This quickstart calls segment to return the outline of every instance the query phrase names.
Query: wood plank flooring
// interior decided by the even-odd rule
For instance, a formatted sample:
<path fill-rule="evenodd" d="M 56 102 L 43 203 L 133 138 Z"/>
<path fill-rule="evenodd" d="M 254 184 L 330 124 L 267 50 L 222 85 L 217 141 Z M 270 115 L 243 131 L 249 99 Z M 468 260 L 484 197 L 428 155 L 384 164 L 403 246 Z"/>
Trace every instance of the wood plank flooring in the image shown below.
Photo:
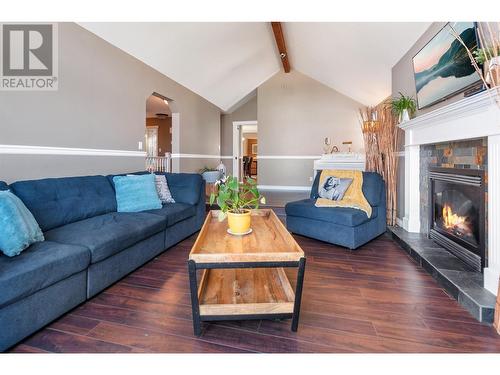
<path fill-rule="evenodd" d="M 388 237 L 382 236 L 354 252 L 297 235 L 297 240 L 306 253 L 307 259 L 301 318 L 298 333 L 290 332 L 290 321 L 255 321 L 204 323 L 202 337 L 193 337 L 186 261 L 196 235 L 172 248 L 87 302 L 14 347 L 12 352 L 106 352 L 110 353 L 159 352 L 179 353 L 301 352 L 500 352 L 500 338 L 491 327 L 477 322 L 454 300 L 448 296 L 424 270 L 419 267 Z M 288 276 L 294 281 L 296 271 L 287 270 Z"/>

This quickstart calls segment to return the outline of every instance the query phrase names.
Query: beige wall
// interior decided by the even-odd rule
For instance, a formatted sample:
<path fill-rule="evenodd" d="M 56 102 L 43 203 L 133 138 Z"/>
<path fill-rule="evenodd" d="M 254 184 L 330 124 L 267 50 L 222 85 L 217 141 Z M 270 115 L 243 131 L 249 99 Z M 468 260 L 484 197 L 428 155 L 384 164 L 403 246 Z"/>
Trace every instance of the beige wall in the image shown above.
<path fill-rule="evenodd" d="M 146 100 L 154 91 L 173 99 L 172 111 L 180 113 L 179 149 L 173 152 L 219 155 L 220 138 L 220 110 L 206 100 L 155 70 L 77 25 L 73 23 L 59 23 L 59 90 L 52 92 L 34 92 L 24 91 L 12 92 L 0 91 L 0 144 L 129 150 L 138 151 L 138 142 L 144 140 L 144 120 L 146 116 Z M 0 155 L 0 180 L 12 181 L 32 178 L 127 172 L 144 169 L 144 159 L 135 157 L 91 157 Z M 181 159 L 180 166 L 182 171 L 195 171 L 207 162 L 201 158 L 187 161 Z"/>
<path fill-rule="evenodd" d="M 324 137 L 331 137 L 333 143 L 343 150 L 342 141 L 353 141 L 353 151 L 362 151 L 364 146 L 357 114 L 362 105 L 354 100 L 297 71 L 289 73 L 278 73 L 259 87 L 257 96 L 258 108 L 258 124 L 259 156 L 294 155 L 304 156 L 311 155 L 321 156 Z M 259 169 L 258 174 L 259 184 L 266 185 L 282 185 L 307 186 L 311 184 L 310 179 L 313 175 L 313 160 L 277 160 L 259 159 Z"/>
<path fill-rule="evenodd" d="M 233 121 L 257 121 L 257 96 L 254 96 L 253 98 L 233 112 L 229 114 L 225 114 L 221 115 L 221 155 L 232 155 L 233 153 L 232 147 L 233 125 Z"/>

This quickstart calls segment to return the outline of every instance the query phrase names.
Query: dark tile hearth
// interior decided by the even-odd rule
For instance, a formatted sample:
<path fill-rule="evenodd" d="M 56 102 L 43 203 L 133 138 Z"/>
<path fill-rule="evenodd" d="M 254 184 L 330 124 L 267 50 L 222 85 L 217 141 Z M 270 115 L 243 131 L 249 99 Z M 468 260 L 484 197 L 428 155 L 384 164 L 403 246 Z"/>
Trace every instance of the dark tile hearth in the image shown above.
<path fill-rule="evenodd" d="M 417 233 L 410 233 L 403 229 L 397 226 L 395 227 L 388 227 L 389 232 L 392 236 L 409 255 L 430 274 L 443 288 L 480 322 L 489 323 L 493 322 L 496 297 L 490 292 L 483 287 L 483 275 L 479 272 L 473 271 L 455 256 L 440 246 L 423 234 Z"/>

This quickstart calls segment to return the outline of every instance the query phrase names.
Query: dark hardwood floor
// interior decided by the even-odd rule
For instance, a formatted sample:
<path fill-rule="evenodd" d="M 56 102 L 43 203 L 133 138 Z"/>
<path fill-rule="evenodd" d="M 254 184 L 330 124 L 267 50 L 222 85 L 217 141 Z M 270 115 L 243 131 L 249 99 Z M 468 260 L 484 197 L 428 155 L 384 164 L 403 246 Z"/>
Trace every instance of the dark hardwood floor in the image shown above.
<path fill-rule="evenodd" d="M 477 322 L 438 286 L 431 276 L 418 266 L 388 237 L 382 236 L 354 252 L 303 237 L 295 236 L 307 255 L 307 263 L 300 323 L 298 333 L 290 332 L 290 321 L 256 321 L 205 323 L 201 338 L 193 337 L 186 260 L 196 236 L 192 236 L 142 267 L 122 280 L 13 348 L 13 352 L 199 352 L 208 353 L 254 352 L 500 352 L 500 338 L 491 327 Z M 290 270 L 289 277 L 294 278 L 294 271 Z"/>

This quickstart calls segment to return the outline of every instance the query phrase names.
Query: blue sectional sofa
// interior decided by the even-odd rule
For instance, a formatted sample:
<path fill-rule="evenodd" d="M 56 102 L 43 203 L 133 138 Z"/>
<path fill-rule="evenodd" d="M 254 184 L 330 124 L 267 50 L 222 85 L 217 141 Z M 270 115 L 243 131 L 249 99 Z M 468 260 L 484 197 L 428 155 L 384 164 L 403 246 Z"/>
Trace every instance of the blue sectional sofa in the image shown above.
<path fill-rule="evenodd" d="M 5 350 L 107 287 L 168 248 L 196 232 L 200 229 L 205 217 L 205 183 L 199 174 L 179 174 L 165 173 L 175 203 L 164 205 L 161 209 L 135 213 L 116 213 L 116 202 L 112 176 L 97 176 L 58 178 L 16 182 L 10 185 L 0 181 L 0 190 L 9 189 L 21 199 L 34 216 L 44 233 L 45 241 L 34 244 L 13 259 L 0 254 L 0 352 Z"/>
<path fill-rule="evenodd" d="M 384 181 L 378 173 L 370 172 L 363 172 L 363 184 L 362 189 L 366 199 L 372 207 L 372 215 L 369 219 L 365 212 L 357 209 L 336 207 L 315 207 L 315 203 L 318 196 L 318 189 L 320 173 L 317 174 L 311 189 L 310 198 L 289 203 L 285 206 L 287 227 L 290 232 L 349 248 L 355 249 L 382 234 L 386 231 L 386 197 Z"/>

